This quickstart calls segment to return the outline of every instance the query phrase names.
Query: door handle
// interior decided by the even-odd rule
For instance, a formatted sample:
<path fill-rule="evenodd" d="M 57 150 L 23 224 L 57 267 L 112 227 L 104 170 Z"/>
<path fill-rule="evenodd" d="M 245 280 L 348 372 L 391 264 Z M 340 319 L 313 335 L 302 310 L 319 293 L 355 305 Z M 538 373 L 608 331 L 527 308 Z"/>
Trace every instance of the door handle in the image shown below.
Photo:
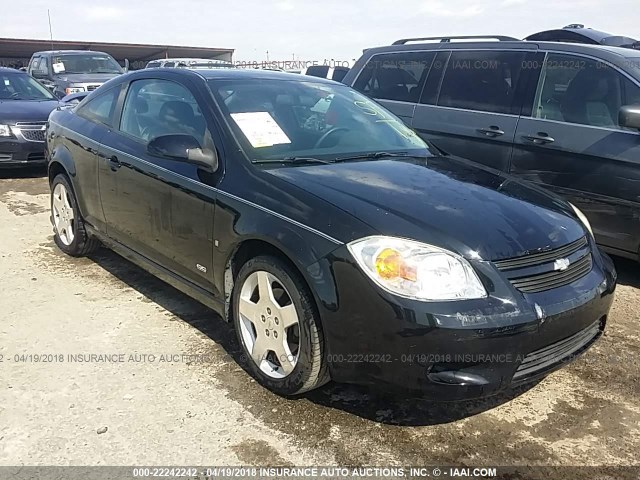
<path fill-rule="evenodd" d="M 477 132 L 482 134 L 488 137 L 494 138 L 505 134 L 506 133 L 497 126 L 491 126 L 488 128 L 481 128 L 477 129 Z"/>
<path fill-rule="evenodd" d="M 524 135 L 523 138 L 536 144 L 541 145 L 545 144 L 552 143 L 556 140 L 547 134 L 543 132 L 538 132 L 538 134 L 536 135 Z"/>
<path fill-rule="evenodd" d="M 121 168 L 122 165 L 116 156 L 111 156 L 109 159 L 109 161 L 110 169 L 115 172 L 116 171 L 120 168 Z"/>

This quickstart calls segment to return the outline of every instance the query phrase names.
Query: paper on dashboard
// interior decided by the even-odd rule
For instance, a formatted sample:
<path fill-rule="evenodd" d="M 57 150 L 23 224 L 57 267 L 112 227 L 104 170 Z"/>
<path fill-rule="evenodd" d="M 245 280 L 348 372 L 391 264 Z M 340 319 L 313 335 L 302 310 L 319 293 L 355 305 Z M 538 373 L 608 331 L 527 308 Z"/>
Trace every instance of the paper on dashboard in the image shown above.
<path fill-rule="evenodd" d="M 291 140 L 289 138 L 269 112 L 242 112 L 240 113 L 232 113 L 231 116 L 241 130 L 254 148 L 266 147 L 278 144 L 290 144 Z"/>

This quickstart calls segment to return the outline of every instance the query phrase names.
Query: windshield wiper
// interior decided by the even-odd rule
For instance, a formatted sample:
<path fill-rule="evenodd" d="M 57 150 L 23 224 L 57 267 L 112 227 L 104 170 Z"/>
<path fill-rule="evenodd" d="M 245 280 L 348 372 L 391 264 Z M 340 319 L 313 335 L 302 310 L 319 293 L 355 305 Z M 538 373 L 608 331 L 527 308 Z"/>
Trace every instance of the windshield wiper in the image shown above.
<path fill-rule="evenodd" d="M 334 162 L 331 160 L 327 160 L 311 157 L 300 157 L 293 156 L 289 157 L 285 157 L 282 159 L 258 159 L 253 162 L 257 164 L 270 163 L 284 163 L 297 165 L 308 164 L 329 164 Z"/>
<path fill-rule="evenodd" d="M 332 161 L 335 163 L 355 160 L 368 159 L 392 158 L 395 157 L 409 157 L 408 152 L 397 152 L 393 153 L 389 152 L 371 152 L 369 153 L 361 154 L 349 156 L 339 157 Z"/>

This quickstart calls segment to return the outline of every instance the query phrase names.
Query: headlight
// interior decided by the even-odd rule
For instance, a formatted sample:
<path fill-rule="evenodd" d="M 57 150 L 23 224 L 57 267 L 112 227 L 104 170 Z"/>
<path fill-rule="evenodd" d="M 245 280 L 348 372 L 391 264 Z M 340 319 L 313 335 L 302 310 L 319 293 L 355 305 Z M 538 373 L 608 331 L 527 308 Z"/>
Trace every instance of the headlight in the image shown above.
<path fill-rule="evenodd" d="M 0 137 L 7 137 L 11 136 L 11 131 L 9 125 L 0 124 Z"/>
<path fill-rule="evenodd" d="M 575 205 L 569 203 L 573 209 L 579 219 L 592 236 L 593 236 L 593 231 L 589 221 L 582 211 L 578 209 Z"/>
<path fill-rule="evenodd" d="M 84 92 L 86 88 L 82 87 L 68 87 L 66 88 L 65 89 L 65 93 L 68 95 L 74 93 Z"/>
<path fill-rule="evenodd" d="M 465 259 L 456 254 L 440 248 L 410 240 L 380 236 L 372 236 L 349 243 L 348 249 L 368 276 L 382 288 L 394 294 L 405 297 L 428 301 L 445 301 L 484 298 L 487 294 L 475 271 Z"/>

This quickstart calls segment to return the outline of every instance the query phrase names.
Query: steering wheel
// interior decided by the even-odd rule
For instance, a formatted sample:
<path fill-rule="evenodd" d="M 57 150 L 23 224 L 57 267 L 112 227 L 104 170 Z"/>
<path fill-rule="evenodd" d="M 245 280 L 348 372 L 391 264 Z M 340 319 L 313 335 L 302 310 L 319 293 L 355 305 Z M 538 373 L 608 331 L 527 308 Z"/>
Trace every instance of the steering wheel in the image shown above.
<path fill-rule="evenodd" d="M 314 145 L 314 149 L 320 148 L 327 138 L 336 133 L 342 131 L 347 131 L 350 129 L 343 127 L 333 127 L 323 134 Z"/>

